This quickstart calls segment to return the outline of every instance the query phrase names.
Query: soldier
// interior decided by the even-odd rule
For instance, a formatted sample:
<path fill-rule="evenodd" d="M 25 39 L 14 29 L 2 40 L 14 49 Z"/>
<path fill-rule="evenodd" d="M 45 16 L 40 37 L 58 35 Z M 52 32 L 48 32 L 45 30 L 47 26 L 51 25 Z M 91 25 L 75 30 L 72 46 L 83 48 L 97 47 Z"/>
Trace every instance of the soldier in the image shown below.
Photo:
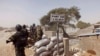
<path fill-rule="evenodd" d="M 36 36 L 36 27 L 34 23 L 31 27 L 30 25 L 30 37 L 34 39 Z"/>
<path fill-rule="evenodd" d="M 36 27 L 35 28 L 35 24 L 34 23 L 31 27 L 30 25 L 30 31 L 33 32 L 34 32 L 34 31 Z"/>
<path fill-rule="evenodd" d="M 34 45 L 35 41 L 36 43 L 36 27 L 34 23 L 31 27 L 30 25 L 30 32 L 29 36 L 30 38 L 28 42 L 29 42 L 31 46 Z"/>
<path fill-rule="evenodd" d="M 26 39 L 25 41 L 27 42 L 25 43 L 27 47 L 28 43 L 27 40 L 28 42 L 29 33 L 26 27 L 28 26 L 24 25 L 23 24 L 23 29 L 22 30 Z"/>
<path fill-rule="evenodd" d="M 25 35 L 22 30 L 22 26 L 18 24 L 17 26 L 16 24 L 15 30 L 16 28 L 16 33 L 13 35 L 7 40 L 6 39 L 6 43 L 13 42 L 13 44 L 15 48 L 15 50 L 16 56 L 25 56 L 25 51 L 24 53 L 25 48 L 24 47 L 26 46 L 25 42 L 26 44 L 26 39 Z"/>
<path fill-rule="evenodd" d="M 29 34 L 27 28 L 26 27 L 28 26 L 24 25 L 23 24 L 23 29 L 22 29 L 25 35 L 28 37 Z"/>
<path fill-rule="evenodd" d="M 37 37 L 37 41 L 41 39 L 42 39 L 43 32 L 41 26 L 39 26 L 38 24 L 36 33 Z"/>

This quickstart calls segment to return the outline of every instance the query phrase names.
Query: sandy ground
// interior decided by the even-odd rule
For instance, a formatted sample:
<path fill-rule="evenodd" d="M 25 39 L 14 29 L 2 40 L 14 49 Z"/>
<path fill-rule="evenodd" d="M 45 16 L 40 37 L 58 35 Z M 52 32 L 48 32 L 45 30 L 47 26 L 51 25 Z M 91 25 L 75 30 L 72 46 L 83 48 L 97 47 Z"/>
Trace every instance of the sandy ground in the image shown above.
<path fill-rule="evenodd" d="M 0 56 L 15 56 L 15 53 L 14 53 L 15 51 L 13 46 L 12 43 L 6 44 L 6 41 L 14 32 L 5 32 L 5 31 L 0 31 Z M 99 36 L 99 39 L 96 38 L 94 38 L 94 36 L 92 36 L 88 38 L 82 38 L 82 39 L 80 39 L 80 42 L 79 45 L 77 45 L 73 47 L 77 47 L 80 46 L 80 48 L 82 48 L 84 50 L 92 49 L 92 50 L 96 51 L 96 56 L 100 56 L 100 36 Z M 34 51 L 32 49 L 28 48 L 25 49 L 26 56 L 32 56 L 34 54 Z M 83 32 L 84 34 L 85 32 L 93 32 L 91 31 L 92 30 L 92 27 L 89 27 L 88 29 L 83 29 L 83 30 L 77 32 L 81 34 Z M 88 29 L 90 29 L 88 30 Z M 91 38 L 91 37 L 93 37 Z M 76 34 L 77 35 L 77 34 Z M 87 54 L 86 55 L 87 55 Z"/>
<path fill-rule="evenodd" d="M 15 56 L 15 52 L 14 47 L 12 43 L 6 44 L 6 40 L 15 32 L 10 32 L 0 31 L 0 56 Z M 32 49 L 26 48 L 25 50 L 26 56 L 29 56 L 33 54 L 34 52 L 33 53 Z"/>
<path fill-rule="evenodd" d="M 85 37 L 81 38 L 80 43 L 80 48 L 82 48 L 84 50 L 94 50 L 96 52 L 96 56 L 100 56 L 100 35 L 98 39 L 97 40 L 97 36 L 89 36 L 91 37 L 87 37 L 83 38 Z"/>

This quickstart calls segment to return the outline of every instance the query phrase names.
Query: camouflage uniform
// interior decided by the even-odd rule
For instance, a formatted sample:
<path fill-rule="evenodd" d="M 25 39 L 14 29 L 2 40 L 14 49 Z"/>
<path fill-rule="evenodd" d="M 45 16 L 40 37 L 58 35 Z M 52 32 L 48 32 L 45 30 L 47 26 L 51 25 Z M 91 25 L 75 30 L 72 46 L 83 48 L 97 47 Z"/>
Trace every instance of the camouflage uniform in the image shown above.
<path fill-rule="evenodd" d="M 33 39 L 37 38 L 36 37 L 36 27 L 35 26 L 31 26 L 30 29 L 30 37 Z"/>
<path fill-rule="evenodd" d="M 6 43 L 13 42 L 15 49 L 16 56 L 25 56 L 25 51 L 24 53 L 25 48 L 24 48 L 26 45 L 26 39 L 27 39 L 25 35 L 22 30 L 21 26 L 20 25 L 20 30 L 17 30 L 17 32 L 9 38 L 6 42 Z"/>
<path fill-rule="evenodd" d="M 29 37 L 30 37 L 29 41 L 28 41 L 30 45 L 34 45 L 34 44 L 36 41 L 36 29 L 35 25 L 31 25 L 33 26 L 30 26 L 30 30 Z"/>
<path fill-rule="evenodd" d="M 42 32 L 41 26 L 37 26 L 37 31 L 36 32 L 37 38 L 36 39 L 37 41 L 41 39 L 42 39 L 43 31 Z"/>
<path fill-rule="evenodd" d="M 28 45 L 28 41 L 29 33 L 27 29 L 26 30 L 26 25 L 23 25 L 23 27 L 22 31 L 24 35 L 24 36 L 26 39 L 25 40 L 25 44 Z"/>
<path fill-rule="evenodd" d="M 31 25 L 30 30 L 30 36 L 31 38 L 29 42 L 30 42 L 30 44 L 34 45 L 34 43 L 42 38 L 43 32 L 41 28 L 41 26 L 33 27 Z"/>

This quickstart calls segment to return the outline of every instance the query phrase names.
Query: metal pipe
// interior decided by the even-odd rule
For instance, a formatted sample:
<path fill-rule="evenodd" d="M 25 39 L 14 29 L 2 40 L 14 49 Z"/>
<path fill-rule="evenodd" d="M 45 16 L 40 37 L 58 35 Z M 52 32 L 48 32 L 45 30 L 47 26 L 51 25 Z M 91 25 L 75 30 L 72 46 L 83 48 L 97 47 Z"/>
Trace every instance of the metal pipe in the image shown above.
<path fill-rule="evenodd" d="M 57 56 L 59 56 L 59 23 L 57 21 Z"/>

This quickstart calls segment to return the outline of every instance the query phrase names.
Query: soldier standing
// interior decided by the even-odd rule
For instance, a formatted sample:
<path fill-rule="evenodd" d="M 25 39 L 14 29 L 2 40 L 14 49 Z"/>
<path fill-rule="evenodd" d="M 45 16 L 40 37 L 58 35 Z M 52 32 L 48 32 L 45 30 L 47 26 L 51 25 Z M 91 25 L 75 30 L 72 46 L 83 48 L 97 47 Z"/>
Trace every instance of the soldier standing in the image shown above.
<path fill-rule="evenodd" d="M 31 27 L 30 25 L 30 37 L 33 39 L 35 39 L 36 35 L 36 27 L 34 23 Z"/>
<path fill-rule="evenodd" d="M 28 42 L 31 44 L 29 45 L 34 45 L 34 44 L 36 41 L 36 27 L 34 23 L 31 27 L 30 25 L 30 32 L 29 36 L 30 38 Z"/>
<path fill-rule="evenodd" d="M 25 44 L 26 42 L 26 38 L 22 30 L 22 26 L 18 24 L 17 26 L 16 24 L 15 30 L 16 28 L 16 33 L 13 35 L 7 40 L 6 39 L 6 43 L 13 42 L 13 44 L 15 48 L 15 50 L 16 56 L 25 56 L 25 51 L 24 53 L 25 48 L 23 48 L 27 45 Z"/>
<path fill-rule="evenodd" d="M 24 25 L 23 24 L 23 29 L 22 30 L 24 34 L 25 38 L 25 42 L 26 46 L 28 45 L 28 41 L 29 33 L 26 27 L 28 26 Z"/>
<path fill-rule="evenodd" d="M 39 26 L 38 24 L 36 33 L 37 37 L 37 41 L 41 39 L 42 39 L 43 32 L 41 26 Z"/>

